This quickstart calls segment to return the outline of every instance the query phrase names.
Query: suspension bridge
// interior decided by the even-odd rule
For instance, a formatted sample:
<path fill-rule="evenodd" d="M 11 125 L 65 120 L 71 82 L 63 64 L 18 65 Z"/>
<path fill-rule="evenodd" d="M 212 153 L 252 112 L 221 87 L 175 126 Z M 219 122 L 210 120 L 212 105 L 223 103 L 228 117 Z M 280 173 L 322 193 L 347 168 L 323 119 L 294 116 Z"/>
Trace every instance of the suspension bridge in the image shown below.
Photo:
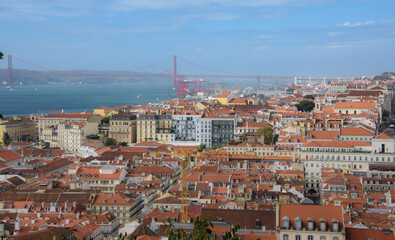
<path fill-rule="evenodd" d="M 278 87 L 278 82 L 283 81 L 294 82 L 295 85 L 302 85 L 314 82 L 323 82 L 324 84 L 329 81 L 336 81 L 334 82 L 346 81 L 351 78 L 343 77 L 307 77 L 285 76 L 271 76 L 256 74 L 240 74 L 226 71 L 194 62 L 176 55 L 168 57 L 158 61 L 142 66 L 138 67 L 126 72 L 107 73 L 63 71 L 53 70 L 43 66 L 22 59 L 11 55 L 7 55 L 8 67 L 7 71 L 8 77 L 7 87 L 12 88 L 14 84 L 12 80 L 16 77 L 26 77 L 35 75 L 57 77 L 74 77 L 85 78 L 89 77 L 96 78 L 112 78 L 116 77 L 139 78 L 163 78 L 170 77 L 173 81 L 173 88 L 176 89 L 178 96 L 184 96 L 188 94 L 195 94 L 199 92 L 207 90 L 209 88 L 202 88 L 202 84 L 219 84 L 226 80 L 232 79 L 240 81 L 251 80 L 256 80 L 258 89 L 262 86 L 274 86 L 273 84 L 261 83 L 266 81 L 275 82 L 275 87 Z M 212 72 L 216 72 L 218 74 L 178 74 L 177 63 L 178 60 L 188 63 Z M 13 59 L 40 69 L 42 71 L 28 72 L 13 72 Z M 147 69 L 156 65 L 165 63 L 172 61 L 172 68 L 167 70 L 163 73 L 145 73 L 141 71 Z"/>

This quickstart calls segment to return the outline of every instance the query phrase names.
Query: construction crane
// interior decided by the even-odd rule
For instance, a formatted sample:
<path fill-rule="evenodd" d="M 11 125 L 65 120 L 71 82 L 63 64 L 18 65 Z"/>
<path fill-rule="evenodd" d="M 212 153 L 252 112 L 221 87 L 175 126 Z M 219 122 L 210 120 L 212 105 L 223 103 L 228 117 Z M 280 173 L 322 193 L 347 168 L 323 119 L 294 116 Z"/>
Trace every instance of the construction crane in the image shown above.
<path fill-rule="evenodd" d="M 174 153 L 155 151 L 150 151 L 150 153 L 157 154 L 161 154 L 181 157 L 181 184 L 180 182 L 181 188 L 181 198 L 182 202 L 181 211 L 181 220 L 183 223 L 187 223 L 188 215 L 188 166 L 189 168 L 190 161 L 194 156 L 196 160 L 201 157 L 195 151 L 191 151 L 186 149 L 182 149 L 180 153 Z"/>

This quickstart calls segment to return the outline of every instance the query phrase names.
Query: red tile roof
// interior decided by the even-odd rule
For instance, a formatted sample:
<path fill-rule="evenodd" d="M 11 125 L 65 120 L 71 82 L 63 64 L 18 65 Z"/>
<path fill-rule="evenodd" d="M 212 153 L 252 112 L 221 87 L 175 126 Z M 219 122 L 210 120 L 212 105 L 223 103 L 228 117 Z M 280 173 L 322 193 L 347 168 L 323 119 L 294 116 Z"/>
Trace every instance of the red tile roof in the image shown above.
<path fill-rule="evenodd" d="M 7 162 L 16 160 L 21 158 L 21 156 L 10 150 L 8 150 L 0 152 L 0 160 Z"/>
<path fill-rule="evenodd" d="M 374 138 L 377 139 L 389 139 L 393 140 L 395 138 L 393 138 L 387 134 L 386 133 L 382 133 L 378 135 Z"/>
<path fill-rule="evenodd" d="M 376 103 L 372 102 L 337 102 L 335 106 L 335 109 L 339 109 L 343 108 L 346 109 L 350 108 L 361 109 L 375 109 L 376 107 Z"/>
<path fill-rule="evenodd" d="M 341 135 L 352 136 L 374 136 L 374 133 L 371 132 L 361 127 L 355 128 L 347 127 L 343 127 L 341 128 L 340 129 L 340 133 Z"/>

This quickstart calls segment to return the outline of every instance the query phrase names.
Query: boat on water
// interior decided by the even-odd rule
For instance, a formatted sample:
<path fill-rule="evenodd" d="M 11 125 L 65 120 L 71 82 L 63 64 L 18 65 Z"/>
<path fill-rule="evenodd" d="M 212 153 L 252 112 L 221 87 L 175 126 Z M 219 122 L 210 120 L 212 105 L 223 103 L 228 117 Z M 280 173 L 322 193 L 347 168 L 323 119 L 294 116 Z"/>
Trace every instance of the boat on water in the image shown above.
<path fill-rule="evenodd" d="M 11 87 L 9 91 L 11 92 L 15 90 Z"/>
<path fill-rule="evenodd" d="M 141 98 L 141 94 L 139 94 L 138 96 L 137 94 L 137 99 L 140 99 Z"/>

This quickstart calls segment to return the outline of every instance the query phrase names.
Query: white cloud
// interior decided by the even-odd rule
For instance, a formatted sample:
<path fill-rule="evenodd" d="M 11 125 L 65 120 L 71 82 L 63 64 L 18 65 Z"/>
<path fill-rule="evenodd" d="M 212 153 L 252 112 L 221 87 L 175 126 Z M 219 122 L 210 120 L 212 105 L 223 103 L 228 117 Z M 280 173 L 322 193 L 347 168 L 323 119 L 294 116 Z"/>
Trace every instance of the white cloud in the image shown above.
<path fill-rule="evenodd" d="M 358 27 L 362 26 L 371 25 L 375 23 L 374 21 L 359 22 L 353 23 L 352 23 L 348 21 L 345 22 L 345 23 L 337 25 L 340 27 Z"/>
<path fill-rule="evenodd" d="M 264 35 L 260 35 L 260 38 L 263 39 L 270 39 L 271 37 L 272 36 Z"/>
<path fill-rule="evenodd" d="M 267 46 L 261 45 L 262 46 L 258 46 L 254 48 L 254 50 L 259 51 L 264 51 L 268 49 Z"/>
<path fill-rule="evenodd" d="M 342 32 L 330 32 L 326 34 L 328 35 L 326 36 L 333 37 L 338 36 L 342 34 Z"/>

